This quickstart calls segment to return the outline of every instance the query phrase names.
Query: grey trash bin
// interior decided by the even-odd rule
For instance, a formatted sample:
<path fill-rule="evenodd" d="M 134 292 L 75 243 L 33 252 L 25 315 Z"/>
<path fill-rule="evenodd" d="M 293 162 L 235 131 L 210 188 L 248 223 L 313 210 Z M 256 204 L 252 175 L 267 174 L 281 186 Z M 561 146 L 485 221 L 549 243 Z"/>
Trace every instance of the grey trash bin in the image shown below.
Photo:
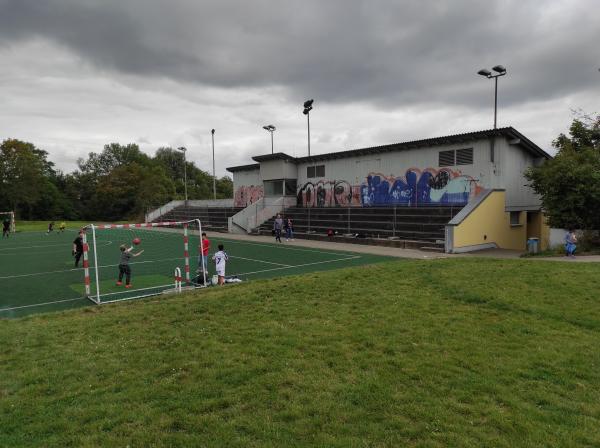
<path fill-rule="evenodd" d="M 537 254 L 539 249 L 539 239 L 537 238 L 529 238 L 527 241 L 528 252 L 531 254 Z"/>

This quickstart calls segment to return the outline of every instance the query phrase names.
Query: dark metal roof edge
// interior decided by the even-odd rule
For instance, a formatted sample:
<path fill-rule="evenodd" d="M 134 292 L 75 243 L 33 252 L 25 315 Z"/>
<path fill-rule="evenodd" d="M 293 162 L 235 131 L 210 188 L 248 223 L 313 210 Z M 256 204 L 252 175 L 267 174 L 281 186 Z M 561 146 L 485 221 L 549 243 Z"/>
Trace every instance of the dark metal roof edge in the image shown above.
<path fill-rule="evenodd" d="M 257 162 L 261 162 L 273 160 L 287 160 L 296 163 L 296 158 L 282 152 L 278 152 L 278 153 L 262 155 L 252 157 L 252 159 L 256 161 Z"/>
<path fill-rule="evenodd" d="M 511 135 L 521 140 L 522 141 L 521 145 L 530 152 L 534 154 L 547 159 L 551 159 L 552 156 L 515 129 L 509 126 L 508 130 Z"/>
<path fill-rule="evenodd" d="M 250 164 L 237 166 L 231 167 L 226 168 L 227 171 L 231 172 L 246 171 L 258 169 L 260 168 L 260 164 L 258 163 L 254 163 L 256 164 Z"/>
<path fill-rule="evenodd" d="M 452 135 L 398 143 L 335 152 L 317 155 L 301 157 L 295 159 L 295 163 L 301 163 L 350 157 L 358 155 L 364 155 L 396 151 L 408 150 L 426 146 L 433 146 L 456 143 L 483 138 L 487 138 L 495 136 L 500 136 L 511 137 L 521 139 L 520 145 L 534 155 L 548 159 L 552 157 L 542 149 L 515 129 L 510 127 L 499 128 Z"/>

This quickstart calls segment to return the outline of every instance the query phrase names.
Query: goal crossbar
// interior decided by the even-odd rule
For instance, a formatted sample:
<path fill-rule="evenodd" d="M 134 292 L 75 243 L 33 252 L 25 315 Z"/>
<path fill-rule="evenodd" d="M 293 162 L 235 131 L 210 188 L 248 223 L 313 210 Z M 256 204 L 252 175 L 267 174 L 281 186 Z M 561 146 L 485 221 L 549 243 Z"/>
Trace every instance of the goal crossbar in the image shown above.
<path fill-rule="evenodd" d="M 102 301 L 100 297 L 99 267 L 98 264 L 98 250 L 93 250 L 94 262 L 95 292 L 92 293 L 89 255 L 90 249 L 90 245 L 87 232 L 91 230 L 92 244 L 95 249 L 97 248 L 96 235 L 97 230 L 136 229 L 145 229 L 161 227 L 174 227 L 181 226 L 183 229 L 183 246 L 185 281 L 187 286 L 191 285 L 190 268 L 189 233 L 188 229 L 191 223 L 197 223 L 201 241 L 202 229 L 201 221 L 198 219 L 184 221 L 172 221 L 136 223 L 112 224 L 90 224 L 84 227 L 82 236 L 83 244 L 83 261 L 85 293 L 86 297 L 96 304 L 116 302 L 114 300 Z M 204 257 L 199 257 L 201 260 L 203 276 L 203 285 L 206 285 L 206 277 L 207 267 L 205 264 Z M 156 293 L 145 293 L 141 295 L 128 298 L 140 298 L 160 294 L 159 292 Z"/>

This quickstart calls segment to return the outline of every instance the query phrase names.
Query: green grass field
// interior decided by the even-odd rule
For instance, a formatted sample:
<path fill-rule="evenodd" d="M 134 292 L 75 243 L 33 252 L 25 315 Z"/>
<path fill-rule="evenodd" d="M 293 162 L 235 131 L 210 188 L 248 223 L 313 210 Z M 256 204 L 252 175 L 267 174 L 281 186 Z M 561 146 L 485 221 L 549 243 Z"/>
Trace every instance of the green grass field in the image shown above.
<path fill-rule="evenodd" d="M 22 231 L 0 242 L 0 318 L 17 317 L 32 313 L 62 310 L 71 308 L 93 306 L 92 302 L 85 297 L 84 274 L 82 267 L 75 268 L 71 252 L 73 240 L 80 225 L 69 223 L 67 231 L 48 234 L 44 231 Z M 99 294 L 102 301 L 121 300 L 144 295 L 160 293 L 173 287 L 175 267 L 179 267 L 184 273 L 184 245 L 181 231 L 137 230 L 112 229 L 96 231 L 96 242 L 97 254 L 90 250 L 91 295 L 97 295 L 96 282 L 100 285 Z M 215 252 L 218 244 L 223 243 L 230 258 L 227 267 L 227 274 L 237 276 L 244 281 L 360 265 L 387 260 L 386 257 L 337 251 L 324 251 L 283 244 L 267 244 L 230 240 L 219 237 L 212 238 L 211 255 Z M 131 259 L 133 289 L 116 286 L 121 244 L 130 244 L 134 237 L 140 237 L 143 243 L 135 251 L 144 249 L 142 256 Z M 199 236 L 191 233 L 189 246 L 192 280 L 198 267 L 198 255 Z M 21 224 L 18 228 L 38 228 L 40 224 L 34 223 L 29 226 Z M 214 274 L 214 264 L 209 260 L 209 274 Z M 95 276 L 96 258 L 98 267 L 98 283 Z M 88 231 L 88 239 L 91 248 L 92 234 Z"/>
<path fill-rule="evenodd" d="M 600 265 L 589 263 L 577 264 L 522 260 L 449 259 L 433 261 L 400 261 L 244 283 L 202 290 L 168 298 L 154 298 L 0 321 L 0 447 L 67 446 L 347 447 L 598 447 L 600 443 Z"/>

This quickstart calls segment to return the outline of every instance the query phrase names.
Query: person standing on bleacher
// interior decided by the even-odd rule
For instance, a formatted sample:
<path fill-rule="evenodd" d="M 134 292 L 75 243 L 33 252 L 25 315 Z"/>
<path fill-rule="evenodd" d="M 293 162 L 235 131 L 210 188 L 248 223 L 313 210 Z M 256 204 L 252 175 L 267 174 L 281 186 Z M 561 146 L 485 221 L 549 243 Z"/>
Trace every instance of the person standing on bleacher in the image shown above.
<path fill-rule="evenodd" d="M 280 214 L 278 213 L 274 222 L 275 241 L 282 242 L 281 239 L 281 233 L 283 226 L 283 219 L 282 219 Z"/>

